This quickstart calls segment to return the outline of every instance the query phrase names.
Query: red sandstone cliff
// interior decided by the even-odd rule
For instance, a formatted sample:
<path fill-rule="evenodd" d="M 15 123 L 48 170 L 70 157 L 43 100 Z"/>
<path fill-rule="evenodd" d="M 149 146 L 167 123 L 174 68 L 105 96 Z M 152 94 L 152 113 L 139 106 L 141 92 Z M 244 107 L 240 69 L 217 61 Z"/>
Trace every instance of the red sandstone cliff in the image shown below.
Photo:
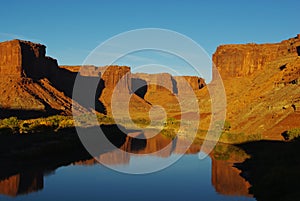
<path fill-rule="evenodd" d="M 72 115 L 72 99 L 66 96 L 60 91 L 55 88 L 48 80 L 57 75 L 58 68 L 57 61 L 49 57 L 45 56 L 46 51 L 46 47 L 43 45 L 21 40 L 13 40 L 0 43 L 0 85 L 1 89 L 0 96 L 0 117 L 17 116 L 24 118 L 29 118 L 53 114 L 61 114 Z M 75 102 L 75 107 L 77 108 L 79 113 L 87 110 Z"/>
<path fill-rule="evenodd" d="M 174 79 L 175 79 L 177 88 L 178 94 L 185 94 L 190 91 L 191 88 L 196 94 L 200 89 L 201 89 L 206 86 L 205 80 L 199 77 L 195 76 L 175 76 Z"/>
<path fill-rule="evenodd" d="M 218 47 L 216 51 L 213 55 L 213 61 L 220 73 L 223 79 L 227 79 L 229 77 L 238 77 L 251 75 L 257 71 L 264 69 L 268 63 L 277 59 L 280 57 L 297 56 L 300 54 L 300 33 L 297 37 L 286 40 L 279 43 L 269 44 L 254 44 L 254 43 L 234 45 L 222 45 Z"/>
<path fill-rule="evenodd" d="M 278 43 L 270 44 L 219 45 L 213 56 L 213 61 L 218 69 L 223 79 L 227 97 L 227 118 L 232 126 L 231 132 L 243 132 L 247 134 L 262 134 L 262 138 L 275 139 L 283 139 L 280 134 L 284 131 L 296 127 L 300 127 L 300 116 L 299 112 L 300 100 L 300 89 L 299 85 L 300 73 L 300 65 L 299 61 L 300 49 L 300 34 L 295 37 Z"/>

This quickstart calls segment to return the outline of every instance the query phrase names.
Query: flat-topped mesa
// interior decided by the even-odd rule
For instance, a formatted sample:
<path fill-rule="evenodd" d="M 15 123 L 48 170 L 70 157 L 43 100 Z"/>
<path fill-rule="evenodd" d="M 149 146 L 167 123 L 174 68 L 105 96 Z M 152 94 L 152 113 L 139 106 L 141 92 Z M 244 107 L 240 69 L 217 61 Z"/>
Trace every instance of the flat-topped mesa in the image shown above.
<path fill-rule="evenodd" d="M 114 65 L 99 67 L 92 65 L 85 65 L 81 66 L 77 65 L 79 66 L 60 66 L 60 69 L 68 70 L 70 72 L 76 73 L 80 73 L 81 76 L 86 77 L 99 77 L 103 80 L 104 84 L 104 87 L 108 89 L 112 92 L 118 84 L 119 88 L 120 87 L 119 91 L 123 93 L 124 92 L 128 93 L 131 92 L 131 74 L 130 67 L 126 66 L 120 66 Z"/>
<path fill-rule="evenodd" d="M 57 60 L 45 56 L 46 51 L 46 47 L 44 45 L 16 39 L 17 40 L 13 40 L 0 43 L 0 77 L 7 77 L 11 79 L 16 79 L 20 78 L 27 77 L 35 79 L 39 79 L 44 77 L 49 74 L 53 67 L 57 67 Z"/>
<path fill-rule="evenodd" d="M 149 93 L 161 92 L 164 91 L 169 90 L 170 94 L 174 92 L 173 85 L 173 79 L 171 75 L 167 73 L 154 74 L 140 73 L 134 73 L 136 74 L 132 74 L 132 91 L 139 93 L 144 88 Z"/>
<path fill-rule="evenodd" d="M 296 57 L 300 55 L 300 33 L 294 38 L 289 39 L 283 41 L 279 43 L 267 44 L 256 44 L 252 43 L 248 44 L 240 44 L 222 45 L 218 47 L 216 51 L 213 55 L 213 61 L 220 73 L 220 74 L 224 80 L 228 77 L 237 77 L 248 76 L 259 70 L 263 69 L 266 64 L 271 61 L 279 57 L 291 55 Z"/>
<path fill-rule="evenodd" d="M 199 91 L 201 89 L 205 86 L 206 86 L 205 80 L 199 77 L 195 76 L 176 76 L 174 77 L 173 77 L 176 82 L 177 88 L 177 93 L 180 94 L 185 94 L 185 95 L 191 92 L 192 89 L 195 92 Z"/>
<path fill-rule="evenodd" d="M 144 97 L 146 93 L 149 94 L 160 93 L 164 93 L 168 90 L 170 94 L 178 95 L 176 94 L 183 94 L 185 95 L 191 92 L 191 90 L 195 92 L 206 86 L 205 80 L 196 76 L 173 76 L 167 73 L 153 74 L 140 73 L 132 74 L 132 91 L 139 95 L 139 96 Z"/>
<path fill-rule="evenodd" d="M 114 89 L 115 91 L 119 93 L 131 93 L 131 72 L 130 67 L 126 66 L 106 66 L 104 67 L 99 67 L 99 71 L 101 74 L 101 79 L 103 80 L 105 89 L 110 90 L 112 93 Z"/>
<path fill-rule="evenodd" d="M 98 66 L 91 65 L 87 65 L 79 66 L 81 65 L 76 66 L 62 65 L 58 66 L 62 69 L 65 69 L 71 72 L 77 73 L 78 72 L 79 72 L 81 76 L 92 77 L 97 77 L 101 76 L 101 74 L 102 68 L 96 67 Z"/>

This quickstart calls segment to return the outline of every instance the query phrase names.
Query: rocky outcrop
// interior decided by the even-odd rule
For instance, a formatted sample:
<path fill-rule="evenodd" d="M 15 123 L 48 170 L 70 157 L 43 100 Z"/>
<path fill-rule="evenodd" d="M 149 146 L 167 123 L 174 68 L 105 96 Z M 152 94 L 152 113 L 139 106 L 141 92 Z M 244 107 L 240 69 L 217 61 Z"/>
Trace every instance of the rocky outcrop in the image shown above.
<path fill-rule="evenodd" d="M 66 86 L 67 83 L 63 83 L 62 80 L 69 79 L 63 77 L 55 59 L 45 56 L 46 51 L 46 47 L 43 45 L 21 40 L 13 40 L 0 43 L 0 86 L 2 89 L 0 93 L 0 117 L 16 116 L 22 118 L 30 118 L 56 114 L 72 115 L 72 101 L 71 97 L 65 96 L 62 92 L 62 90 L 57 90 L 58 86 Z M 75 106 L 78 110 L 79 113 L 87 110 L 75 102 Z M 56 87 L 53 87 L 53 83 L 55 83 Z M 67 87 L 72 89 L 72 85 Z"/>
<path fill-rule="evenodd" d="M 180 94 L 184 94 L 184 95 L 190 91 L 191 89 L 195 92 L 199 91 L 201 89 L 205 86 L 206 86 L 205 80 L 199 77 L 195 76 L 175 76 L 174 78 L 176 82 L 176 87 L 178 92 L 176 93 Z"/>
<path fill-rule="evenodd" d="M 19 40 L 12 40 L 14 41 L 9 41 L 0 43 L 0 76 L 3 77 L 7 77 L 7 76 L 16 78 L 20 78 L 22 74 L 22 64 L 21 49 Z"/>
<path fill-rule="evenodd" d="M 297 37 L 277 43 L 271 44 L 256 44 L 252 43 L 248 44 L 228 45 L 222 45 L 218 47 L 216 51 L 213 55 L 213 61 L 220 73 L 222 78 L 225 79 L 232 77 L 248 76 L 252 74 L 257 71 L 264 69 L 267 63 L 281 57 L 290 55 L 295 56 L 299 55 L 300 45 L 300 35 L 297 35 Z"/>
<path fill-rule="evenodd" d="M 137 73 L 132 75 L 132 90 L 136 92 L 137 93 L 141 93 L 141 89 L 143 89 L 144 93 L 143 92 L 144 96 L 146 92 L 151 94 L 156 93 L 169 91 L 167 92 L 174 94 L 179 94 L 179 93 L 183 94 L 187 93 L 191 89 L 194 91 L 198 91 L 206 85 L 204 79 L 200 78 L 196 76 L 171 76 L 171 75 L 167 73 L 155 74 Z M 144 89 L 140 86 L 145 86 L 146 84 L 146 89 Z"/>
<path fill-rule="evenodd" d="M 176 87 L 173 83 L 173 79 L 171 75 L 167 73 L 155 74 L 137 73 L 132 75 L 132 85 L 133 91 L 137 91 L 144 85 L 148 86 L 147 87 L 147 93 L 157 93 L 161 91 L 165 91 L 168 90 L 170 94 L 171 93 L 174 93 L 174 87 Z"/>
<path fill-rule="evenodd" d="M 300 96 L 299 79 L 300 81 L 300 64 L 299 60 L 300 38 L 300 34 L 295 37 L 278 43 L 268 44 L 223 45 L 219 47 L 213 56 L 213 60 L 222 76 L 227 98 L 227 113 L 226 118 L 231 124 L 231 132 L 235 133 L 256 134 L 268 139 L 283 139 L 281 133 L 286 130 L 300 126 L 298 111 Z M 202 101 L 207 102 L 210 98 L 203 97 Z"/>
<path fill-rule="evenodd" d="M 105 90 L 110 91 L 117 90 L 116 93 L 131 93 L 131 76 L 130 67 L 124 66 L 109 66 L 105 67 L 99 68 L 101 73 L 101 79 L 103 80 L 104 84 Z M 116 87 L 117 85 L 117 89 Z"/>
<path fill-rule="evenodd" d="M 277 76 L 277 80 L 275 80 L 275 85 L 281 87 L 279 86 L 284 86 L 289 84 L 293 84 L 296 85 L 300 84 L 300 57 L 298 57 L 294 60 L 279 67 L 280 72 L 281 71 Z"/>
<path fill-rule="evenodd" d="M 13 40 L 11 41 L 7 41 L 0 44 L 0 76 L 3 76 L 13 78 L 17 78 L 26 77 L 36 79 L 44 78 L 49 74 L 51 70 L 55 69 L 57 66 L 57 62 L 55 59 L 45 56 L 46 51 L 46 47 L 44 45 L 21 40 Z"/>
<path fill-rule="evenodd" d="M 97 67 L 92 65 L 80 66 L 68 66 L 64 65 L 66 66 L 58 66 L 62 69 L 65 69 L 71 72 L 75 72 L 75 73 L 79 72 L 81 76 L 92 77 L 100 77 L 101 75 L 102 68 Z"/>

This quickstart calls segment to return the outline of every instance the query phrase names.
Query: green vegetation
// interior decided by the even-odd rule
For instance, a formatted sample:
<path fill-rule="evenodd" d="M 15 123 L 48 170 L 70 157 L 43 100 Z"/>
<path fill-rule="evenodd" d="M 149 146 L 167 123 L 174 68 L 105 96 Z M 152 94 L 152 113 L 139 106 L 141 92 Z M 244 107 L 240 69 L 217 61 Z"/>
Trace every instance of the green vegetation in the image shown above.
<path fill-rule="evenodd" d="M 221 133 L 220 137 L 218 132 L 214 130 L 215 131 L 198 130 L 198 132 L 196 136 L 195 142 L 201 141 L 201 140 L 205 139 L 213 141 L 216 141 L 224 143 L 233 144 L 237 144 L 245 142 L 254 141 L 258 141 L 262 139 L 262 138 L 261 134 L 252 134 L 238 133 L 234 133 L 226 131 L 221 131 Z"/>
<path fill-rule="evenodd" d="M 215 126 L 215 130 L 219 130 L 228 131 L 231 129 L 231 125 L 229 121 L 227 120 L 223 121 L 218 121 L 216 122 L 214 128 Z"/>
<path fill-rule="evenodd" d="M 231 129 L 231 125 L 229 121 L 225 120 L 223 130 L 225 131 L 229 131 Z"/>
<path fill-rule="evenodd" d="M 15 117 L 11 117 L 9 118 L 5 118 L 7 119 L 0 120 L 0 132 L 3 133 L 15 133 L 18 129 L 19 122 L 17 118 Z"/>
<path fill-rule="evenodd" d="M 174 129 L 164 129 L 159 133 L 162 134 L 164 136 L 165 136 L 169 138 L 174 139 L 177 135 L 177 134 Z"/>
<path fill-rule="evenodd" d="M 224 144 L 220 143 L 219 143 L 214 147 L 213 154 L 214 159 L 219 160 L 226 160 L 233 159 L 236 161 L 242 161 L 249 157 L 249 155 L 242 149 L 233 145 Z"/>
<path fill-rule="evenodd" d="M 220 137 L 220 141 L 226 143 L 240 143 L 252 141 L 258 141 L 262 139 L 261 134 L 247 134 L 247 135 L 243 133 L 238 133 L 222 132 L 221 136 Z"/>
<path fill-rule="evenodd" d="M 26 120 L 20 120 L 15 117 L 12 117 L 0 120 L 0 134 L 17 134 L 36 133 L 52 131 L 56 132 L 61 129 L 70 128 L 74 127 L 75 123 L 73 116 L 54 115 L 49 117 Z M 86 127 L 90 126 L 94 126 L 98 124 L 113 124 L 114 122 L 112 118 L 104 115 L 97 115 L 95 120 L 95 115 L 87 114 L 83 114 L 85 115 L 75 116 L 76 120 L 77 126 Z"/>
<path fill-rule="evenodd" d="M 151 122 L 152 121 L 142 118 L 138 118 L 136 119 L 131 120 L 133 121 L 133 122 L 141 127 L 147 127 Z"/>
<path fill-rule="evenodd" d="M 300 137 L 300 128 L 295 128 L 288 130 L 282 133 L 282 137 L 283 136 L 285 140 L 294 140 L 296 138 Z"/>
<path fill-rule="evenodd" d="M 20 120 L 15 117 L 11 117 L 6 119 L 0 120 L 0 134 L 15 134 L 38 133 L 52 131 L 56 132 L 62 129 L 69 128 L 73 128 L 75 124 L 81 127 L 88 127 L 105 124 L 115 124 L 114 118 L 101 114 L 84 114 L 76 117 L 68 116 L 56 115 L 44 118 L 40 118 L 27 120 Z M 196 142 L 201 141 L 204 139 L 211 140 L 217 140 L 220 142 L 231 144 L 235 144 L 250 141 L 257 141 L 261 140 L 261 135 L 257 134 L 247 135 L 243 133 L 235 133 L 229 132 L 231 127 L 230 122 L 226 121 L 224 122 L 218 122 L 215 126 L 216 130 L 208 131 L 203 130 L 199 130 L 194 141 Z M 174 118 L 168 118 L 163 125 L 163 130 L 162 128 L 161 134 L 172 139 L 176 137 L 178 131 L 181 125 L 183 129 L 187 136 L 188 137 L 190 125 L 182 125 L 180 121 Z M 142 118 L 132 119 L 134 123 L 140 127 L 145 127 L 149 125 L 161 125 L 161 122 L 150 122 L 150 120 Z M 293 129 L 286 132 L 287 139 L 291 140 L 296 137 L 300 136 L 300 129 Z M 126 119 L 118 120 L 123 126 L 130 125 Z M 221 133 L 222 131 L 220 138 L 218 132 L 216 132 L 222 128 Z M 75 122 L 73 118 L 75 118 Z"/>

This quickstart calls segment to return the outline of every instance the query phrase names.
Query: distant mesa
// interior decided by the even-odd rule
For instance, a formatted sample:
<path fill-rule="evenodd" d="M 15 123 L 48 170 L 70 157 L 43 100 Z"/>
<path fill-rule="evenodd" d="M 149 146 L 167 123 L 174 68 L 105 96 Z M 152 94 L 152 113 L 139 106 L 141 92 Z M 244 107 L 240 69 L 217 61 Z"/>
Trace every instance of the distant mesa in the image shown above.
<path fill-rule="evenodd" d="M 157 96 L 164 94 L 160 85 L 167 84 L 172 90 L 168 92 L 175 96 L 178 92 L 184 91 L 172 76 L 168 74 L 157 74 L 153 75 L 145 74 L 131 74 L 130 67 L 124 66 L 107 66 L 103 67 L 89 66 L 58 66 L 56 59 L 46 56 L 46 46 L 22 40 L 13 40 L 0 43 L 0 85 L 2 89 L 0 101 L 1 109 L 1 117 L 16 116 L 23 118 L 29 118 L 57 114 L 72 115 L 72 96 L 74 84 L 77 74 L 82 84 L 88 88 L 91 86 L 96 86 L 96 94 L 91 90 L 82 90 L 82 98 L 78 96 L 74 103 L 77 115 L 94 109 L 101 113 L 111 115 L 111 104 L 112 92 L 116 89 L 122 100 L 122 94 L 131 94 L 131 112 L 140 115 L 147 113 L 151 106 L 151 103 L 145 99 L 146 94 L 151 92 L 151 97 L 157 99 Z M 205 86 L 204 81 L 200 78 L 196 78 L 202 80 L 200 86 L 193 87 L 196 91 Z M 192 86 L 199 85 L 198 80 L 192 80 L 187 78 L 187 82 L 194 82 Z M 146 84 L 140 90 L 137 83 L 138 80 Z M 115 88 L 118 82 L 118 89 Z M 169 84 L 164 82 L 169 80 Z M 96 97 L 87 97 L 96 95 Z"/>

